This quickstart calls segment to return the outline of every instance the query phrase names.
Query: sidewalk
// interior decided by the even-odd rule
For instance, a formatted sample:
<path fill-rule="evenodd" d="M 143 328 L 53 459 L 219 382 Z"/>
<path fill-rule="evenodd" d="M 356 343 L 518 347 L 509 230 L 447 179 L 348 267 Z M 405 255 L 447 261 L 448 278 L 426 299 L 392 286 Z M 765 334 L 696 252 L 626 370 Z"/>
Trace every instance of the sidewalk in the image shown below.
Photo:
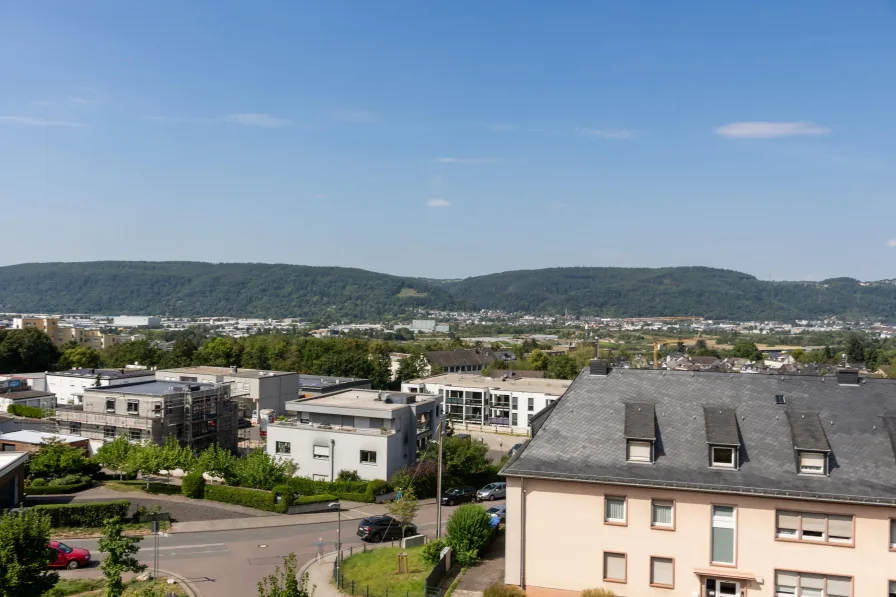
<path fill-rule="evenodd" d="M 495 584 L 503 584 L 505 576 L 505 533 L 500 533 L 496 539 L 484 554 L 480 562 L 467 570 L 458 584 L 454 593 L 457 597 L 480 597 L 485 589 Z"/>
<path fill-rule="evenodd" d="M 309 589 L 314 587 L 313 593 L 314 597 L 344 597 L 332 583 L 333 569 L 336 553 L 335 551 L 322 557 L 319 563 L 316 558 L 308 562 L 300 569 L 299 574 L 307 573 Z"/>

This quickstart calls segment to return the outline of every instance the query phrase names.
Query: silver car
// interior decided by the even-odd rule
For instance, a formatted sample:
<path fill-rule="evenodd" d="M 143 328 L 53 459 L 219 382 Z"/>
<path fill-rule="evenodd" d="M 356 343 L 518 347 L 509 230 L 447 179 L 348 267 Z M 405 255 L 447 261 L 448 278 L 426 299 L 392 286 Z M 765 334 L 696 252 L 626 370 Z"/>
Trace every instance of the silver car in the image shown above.
<path fill-rule="evenodd" d="M 503 505 L 498 505 L 492 506 L 487 509 L 487 512 L 491 517 L 498 518 L 499 523 L 503 524 L 506 523 L 506 505 L 502 504 Z"/>
<path fill-rule="evenodd" d="M 502 499 L 506 497 L 506 482 L 495 482 L 487 485 L 476 492 L 476 497 L 477 501 L 483 501 L 487 500 L 492 501 L 496 499 Z"/>

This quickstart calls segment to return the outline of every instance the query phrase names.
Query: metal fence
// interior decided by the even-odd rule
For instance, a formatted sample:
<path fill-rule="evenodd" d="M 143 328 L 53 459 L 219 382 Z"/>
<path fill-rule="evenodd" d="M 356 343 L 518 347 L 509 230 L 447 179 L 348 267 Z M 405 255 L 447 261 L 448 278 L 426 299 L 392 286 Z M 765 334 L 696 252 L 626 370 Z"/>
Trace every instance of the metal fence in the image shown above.
<path fill-rule="evenodd" d="M 444 569 L 439 578 L 439 583 L 448 571 L 443 558 L 430 573 L 426 580 L 425 589 L 421 591 L 391 591 L 387 588 L 383 589 L 373 589 L 367 584 L 353 579 L 342 571 L 338 564 L 356 553 L 362 553 L 370 550 L 367 544 L 362 544 L 361 548 L 357 549 L 353 546 L 346 550 L 342 550 L 339 558 L 334 558 L 332 576 L 337 586 L 342 592 L 355 597 L 441 597 L 445 592 L 437 585 L 430 588 L 430 579 L 434 578 L 435 571 L 441 565 Z M 391 547 L 400 547 L 400 541 L 390 541 Z M 386 542 L 381 545 L 385 548 Z"/>

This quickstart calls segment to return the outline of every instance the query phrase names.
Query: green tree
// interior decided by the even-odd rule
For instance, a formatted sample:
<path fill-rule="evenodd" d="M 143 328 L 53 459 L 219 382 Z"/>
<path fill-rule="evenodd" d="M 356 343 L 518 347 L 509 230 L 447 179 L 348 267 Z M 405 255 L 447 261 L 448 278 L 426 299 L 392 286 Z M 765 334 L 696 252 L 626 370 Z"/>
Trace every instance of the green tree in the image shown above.
<path fill-rule="evenodd" d="M 421 354 L 411 354 L 399 360 L 396 378 L 400 381 L 407 381 L 422 377 L 425 369 L 425 360 Z"/>
<path fill-rule="evenodd" d="M 392 381 L 391 361 L 389 348 L 386 343 L 379 341 L 374 341 L 369 344 L 368 354 L 372 365 L 372 370 L 370 378 L 372 388 L 377 389 L 387 389 Z"/>
<path fill-rule="evenodd" d="M 139 471 L 145 477 L 158 474 L 163 468 L 163 454 L 162 447 L 150 440 L 145 440 L 143 443 L 134 445 L 128 455 L 128 459 L 126 465 L 128 470 L 134 472 Z M 147 489 L 149 489 L 149 480 L 147 477 Z"/>
<path fill-rule="evenodd" d="M 230 366 L 241 362 L 241 345 L 235 338 L 229 337 L 216 337 L 205 343 L 196 354 L 196 359 L 202 364 L 216 366 Z"/>
<path fill-rule="evenodd" d="M 540 349 L 534 349 L 529 355 L 529 361 L 534 370 L 547 371 L 549 367 L 549 363 L 550 359 L 548 355 Z"/>
<path fill-rule="evenodd" d="M 549 376 L 556 379 L 574 379 L 579 371 L 573 360 L 567 354 L 562 354 L 551 359 L 548 371 Z"/>
<path fill-rule="evenodd" d="M 7 373 L 18 373 L 53 370 L 61 355 L 47 334 L 37 329 L 28 328 L 26 329 L 0 330 L 0 374 Z"/>
<path fill-rule="evenodd" d="M 389 515 L 398 522 L 402 530 L 402 536 L 404 536 L 408 527 L 412 524 L 419 507 L 418 502 L 413 487 L 408 487 L 403 489 L 401 498 L 393 501 L 386 504 L 386 509 Z"/>
<path fill-rule="evenodd" d="M 236 458 L 231 452 L 220 447 L 215 443 L 200 452 L 193 464 L 192 471 L 203 473 L 207 473 L 212 476 L 222 478 L 229 484 L 236 480 Z"/>
<path fill-rule="evenodd" d="M 125 586 L 120 575 L 125 572 L 131 572 L 140 573 L 146 569 L 146 565 L 140 564 L 136 556 L 142 537 L 128 537 L 122 535 L 123 527 L 121 520 L 116 517 L 108 519 L 104 523 L 101 536 L 98 542 L 99 551 L 107 555 L 100 565 L 106 580 L 104 597 L 119 597 L 123 594 Z"/>
<path fill-rule="evenodd" d="M 308 573 L 303 574 L 299 580 L 297 576 L 297 564 L 295 552 L 291 552 L 284 560 L 284 568 L 277 567 L 274 573 L 266 577 L 258 583 L 258 597 L 312 597 L 316 586 L 312 586 L 309 591 L 308 586 Z"/>
<path fill-rule="evenodd" d="M 32 478 L 56 479 L 67 475 L 92 474 L 96 472 L 96 468 L 85 455 L 83 449 L 70 446 L 57 439 L 53 438 L 43 442 L 39 450 L 31 456 L 27 464 L 28 476 Z"/>
<path fill-rule="evenodd" d="M 102 466 L 114 472 L 118 472 L 120 476 L 133 469 L 129 466 L 132 462 L 130 455 L 134 447 L 125 435 L 120 435 L 112 441 L 103 444 L 97 451 L 94 457 L 95 461 Z"/>
<path fill-rule="evenodd" d="M 754 361 L 759 361 L 763 360 L 763 353 L 757 348 L 756 344 L 748 340 L 739 340 L 727 354 L 728 357 L 745 358 Z"/>
<path fill-rule="evenodd" d="M 39 597 L 54 586 L 58 580 L 58 574 L 47 570 L 49 559 L 47 548 L 50 537 L 50 521 L 48 516 L 42 513 L 30 510 L 24 512 L 0 515 L 0 597 Z"/>
<path fill-rule="evenodd" d="M 493 531 L 490 515 L 480 506 L 476 504 L 466 504 L 459 507 L 450 517 L 447 524 L 446 542 L 452 547 L 457 561 L 463 566 L 469 566 L 477 562 L 482 551 L 487 545 Z"/>
<path fill-rule="evenodd" d="M 100 353 L 90 347 L 83 346 L 68 349 L 63 352 L 58 366 L 62 369 L 76 368 L 91 369 L 99 367 L 101 363 L 101 357 Z"/>
<path fill-rule="evenodd" d="M 182 446 L 174 435 L 167 436 L 159 454 L 160 461 L 160 469 L 166 471 L 167 477 L 167 483 L 170 484 L 171 472 L 177 469 L 188 471 L 193 467 L 194 457 L 191 449 L 186 446 Z"/>
<path fill-rule="evenodd" d="M 443 441 L 443 469 L 445 474 L 452 476 L 465 476 L 480 473 L 486 470 L 490 464 L 488 457 L 488 447 L 484 442 L 454 437 L 445 437 Z M 425 457 L 433 460 L 437 460 L 437 444 L 433 443 L 428 446 Z"/>
<path fill-rule="evenodd" d="M 858 334 L 852 333 L 847 338 L 845 350 L 849 362 L 856 362 L 864 360 L 865 356 L 865 350 L 866 346 L 865 343 Z"/>
<path fill-rule="evenodd" d="M 267 453 L 262 449 L 251 451 L 246 457 L 236 460 L 234 475 L 238 486 L 269 490 L 276 485 L 285 482 L 297 472 L 297 465 L 291 460 L 280 460 Z"/>

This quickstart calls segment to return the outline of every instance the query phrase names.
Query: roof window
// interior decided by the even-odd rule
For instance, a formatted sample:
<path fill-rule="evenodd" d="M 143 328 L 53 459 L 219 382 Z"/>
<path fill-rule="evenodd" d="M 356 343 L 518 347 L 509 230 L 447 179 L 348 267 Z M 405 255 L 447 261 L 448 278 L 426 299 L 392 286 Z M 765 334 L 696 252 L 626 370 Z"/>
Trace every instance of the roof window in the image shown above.
<path fill-rule="evenodd" d="M 654 404 L 644 403 L 625 403 L 625 412 L 624 433 L 626 440 L 626 459 L 630 462 L 645 462 L 650 463 L 655 462 L 656 421 Z"/>

